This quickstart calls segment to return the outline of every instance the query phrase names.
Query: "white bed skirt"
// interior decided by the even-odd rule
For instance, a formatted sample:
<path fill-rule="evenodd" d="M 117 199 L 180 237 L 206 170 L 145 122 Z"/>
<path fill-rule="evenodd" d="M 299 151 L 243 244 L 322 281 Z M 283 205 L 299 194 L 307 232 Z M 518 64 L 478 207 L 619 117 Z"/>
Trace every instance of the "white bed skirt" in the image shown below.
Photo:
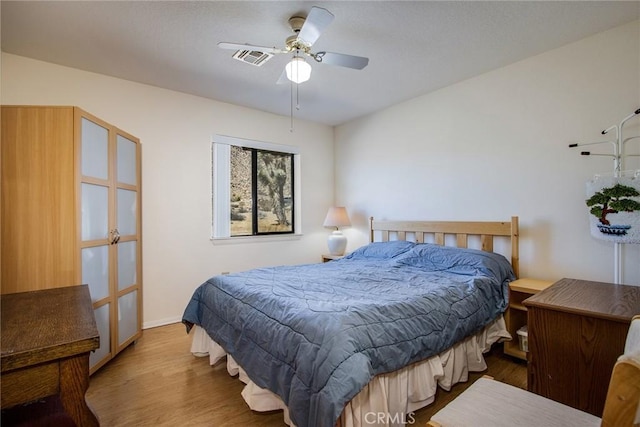
<path fill-rule="evenodd" d="M 413 423 L 413 412 L 434 402 L 437 386 L 449 390 L 455 383 L 468 381 L 468 373 L 482 371 L 487 368 L 483 354 L 488 351 L 493 343 L 511 339 L 502 315 L 483 330 L 437 355 L 393 372 L 376 376 L 345 407 L 341 417 L 342 427 L 397 427 Z M 231 376 L 239 375 L 239 379 L 246 384 L 241 395 L 253 411 L 264 411 L 283 410 L 285 424 L 295 427 L 289 418 L 288 411 L 283 401 L 275 394 L 254 384 L 232 357 L 227 356 L 227 370 Z M 200 358 L 208 355 L 211 366 L 216 363 L 226 355 L 225 351 L 201 328 L 196 325 L 193 331 L 191 352 Z"/>

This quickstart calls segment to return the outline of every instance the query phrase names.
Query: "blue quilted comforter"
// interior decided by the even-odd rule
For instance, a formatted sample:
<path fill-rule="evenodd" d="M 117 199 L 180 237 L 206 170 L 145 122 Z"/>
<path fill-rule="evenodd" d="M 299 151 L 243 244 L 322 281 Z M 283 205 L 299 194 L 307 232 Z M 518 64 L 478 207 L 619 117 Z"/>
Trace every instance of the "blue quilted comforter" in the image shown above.
<path fill-rule="evenodd" d="M 291 419 L 298 427 L 319 426 L 333 427 L 345 405 L 377 374 L 393 371 L 411 363 L 433 356 L 481 329 L 503 312 L 507 305 L 508 282 L 515 278 L 509 262 L 500 255 L 480 251 L 406 242 L 371 243 L 340 260 L 325 263 L 255 269 L 240 273 L 214 277 L 197 288 L 184 313 L 183 321 L 189 329 L 193 324 L 199 325 L 237 361 L 256 384 L 279 395 L 289 408 Z"/>

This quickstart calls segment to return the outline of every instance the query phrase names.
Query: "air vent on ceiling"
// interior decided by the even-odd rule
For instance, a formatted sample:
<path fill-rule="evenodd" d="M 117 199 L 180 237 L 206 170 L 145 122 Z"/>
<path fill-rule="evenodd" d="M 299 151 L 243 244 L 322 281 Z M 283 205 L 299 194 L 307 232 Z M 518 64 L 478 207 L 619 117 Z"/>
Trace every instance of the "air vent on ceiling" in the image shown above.
<path fill-rule="evenodd" d="M 239 50 L 232 56 L 237 60 L 248 63 L 255 66 L 261 66 L 270 59 L 273 55 L 268 53 L 252 50 Z"/>

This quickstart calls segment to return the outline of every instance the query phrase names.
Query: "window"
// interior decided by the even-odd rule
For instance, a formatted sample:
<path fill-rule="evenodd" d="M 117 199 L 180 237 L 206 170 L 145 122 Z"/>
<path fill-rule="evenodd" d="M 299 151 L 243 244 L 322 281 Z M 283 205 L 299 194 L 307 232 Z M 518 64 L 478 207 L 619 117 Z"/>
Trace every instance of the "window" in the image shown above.
<path fill-rule="evenodd" d="M 230 237 L 239 236 L 284 233 L 293 233 L 293 222 L 295 218 L 293 214 L 293 154 L 269 151 L 237 146 L 230 146 L 230 185 L 231 189 L 230 206 Z"/>
<path fill-rule="evenodd" d="M 299 231 L 296 224 L 299 219 L 299 204 L 296 195 L 299 194 L 298 171 L 299 156 L 296 147 L 287 146 L 216 135 L 212 143 L 213 219 L 213 238 L 233 238 L 251 236 L 293 234 Z"/>

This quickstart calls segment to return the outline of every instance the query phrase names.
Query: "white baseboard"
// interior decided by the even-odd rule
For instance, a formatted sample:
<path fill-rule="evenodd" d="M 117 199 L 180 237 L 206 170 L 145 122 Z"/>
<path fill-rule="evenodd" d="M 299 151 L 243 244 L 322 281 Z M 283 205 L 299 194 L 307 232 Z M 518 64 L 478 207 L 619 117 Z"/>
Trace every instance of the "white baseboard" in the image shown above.
<path fill-rule="evenodd" d="M 180 317 L 175 317 L 171 318 L 167 318 L 148 322 L 143 322 L 142 329 L 147 329 L 156 327 L 163 326 L 176 323 L 180 323 L 183 319 Z"/>

